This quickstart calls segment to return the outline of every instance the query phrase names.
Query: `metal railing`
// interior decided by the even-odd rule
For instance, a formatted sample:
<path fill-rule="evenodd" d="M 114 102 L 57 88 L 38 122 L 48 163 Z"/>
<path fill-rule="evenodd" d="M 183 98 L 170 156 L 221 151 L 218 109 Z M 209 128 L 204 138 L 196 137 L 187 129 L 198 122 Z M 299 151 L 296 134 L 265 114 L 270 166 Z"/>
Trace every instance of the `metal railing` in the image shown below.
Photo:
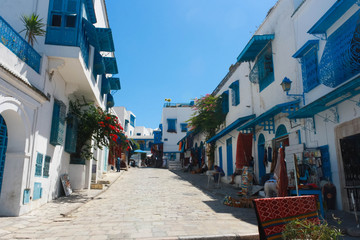
<path fill-rule="evenodd" d="M 20 34 L 15 31 L 0 15 L 0 42 L 16 55 L 19 58 L 23 61 L 34 70 L 39 73 L 40 71 L 41 55 L 27 42 L 22 38 Z"/>

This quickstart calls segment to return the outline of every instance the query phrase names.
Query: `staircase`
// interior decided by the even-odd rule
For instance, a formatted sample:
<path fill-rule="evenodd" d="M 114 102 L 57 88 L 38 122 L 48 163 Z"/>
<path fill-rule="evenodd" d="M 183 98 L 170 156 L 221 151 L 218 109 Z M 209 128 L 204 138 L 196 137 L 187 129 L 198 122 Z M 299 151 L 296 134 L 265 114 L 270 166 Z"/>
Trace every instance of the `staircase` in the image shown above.
<path fill-rule="evenodd" d="M 168 169 L 171 170 L 182 170 L 181 162 L 179 161 L 168 161 Z"/>

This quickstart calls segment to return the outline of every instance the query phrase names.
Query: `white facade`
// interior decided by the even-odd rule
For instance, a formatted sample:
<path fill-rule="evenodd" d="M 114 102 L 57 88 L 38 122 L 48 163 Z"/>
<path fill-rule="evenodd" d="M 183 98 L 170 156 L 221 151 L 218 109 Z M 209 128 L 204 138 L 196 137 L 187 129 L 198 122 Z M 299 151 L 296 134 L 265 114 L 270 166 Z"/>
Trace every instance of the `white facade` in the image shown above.
<path fill-rule="evenodd" d="M 165 104 L 162 111 L 161 123 L 162 125 L 162 135 L 163 149 L 164 155 L 170 160 L 175 160 L 180 161 L 180 152 L 178 143 L 186 134 L 188 130 L 182 130 L 182 126 L 187 125 L 186 121 L 190 118 L 193 112 L 192 108 L 190 103 L 184 104 L 180 104 L 173 103 L 169 104 Z"/>
<path fill-rule="evenodd" d="M 330 177 L 337 190 L 337 208 L 349 210 L 348 199 L 349 191 L 357 191 L 346 178 L 348 163 L 341 142 L 350 139 L 358 139 L 360 118 L 359 117 L 359 70 L 358 57 L 351 57 L 359 47 L 360 43 L 354 36 L 359 33 L 358 19 L 359 15 L 359 5 L 356 1 L 298 0 L 279 0 L 269 12 L 262 24 L 240 54 L 237 62 L 230 70 L 228 74 L 212 93 L 218 96 L 225 91 L 232 92 L 231 84 L 239 79 L 240 101 L 236 107 L 232 105 L 232 95 L 229 93 L 229 109 L 224 126 L 219 130 L 215 139 L 217 148 L 215 153 L 216 163 L 223 166 L 225 173 L 230 175 L 235 163 L 237 136 L 239 132 L 251 132 L 255 135 L 252 144 L 252 150 L 255 166 L 255 178 L 259 181 L 264 174 L 271 172 L 271 164 L 264 166 L 264 149 L 272 148 L 277 149 L 281 144 L 289 151 L 296 149 L 314 149 L 321 152 L 323 164 L 328 164 L 325 160 L 329 162 L 331 169 L 317 166 L 317 170 L 325 171 L 317 174 L 318 179 L 324 180 Z M 349 40 L 343 39 L 335 45 L 330 45 L 338 35 L 350 37 L 349 50 L 338 57 L 344 59 L 331 59 L 331 47 L 335 48 Z M 290 79 L 293 82 L 288 96 L 279 85 L 286 79 Z M 248 120 L 232 129 L 237 119 L 253 114 L 254 118 Z M 305 65 L 306 55 L 313 52 L 317 55 L 308 55 L 317 60 Z M 286 156 L 288 169 L 292 169 L 293 155 Z M 335 75 L 339 72 L 344 72 L 348 76 Z M 352 65 L 352 75 L 346 70 Z M 343 45 L 333 51 L 341 52 Z M 269 81 L 266 76 L 273 75 L 273 79 Z M 301 155 L 299 160 L 306 159 L 305 155 Z M 353 166 L 357 167 L 359 163 L 353 162 Z M 315 72 L 309 72 L 315 66 Z"/>
<path fill-rule="evenodd" d="M 137 116 L 133 114 L 133 112 L 127 110 L 125 107 L 121 106 L 120 106 L 113 107 L 113 108 L 120 122 L 124 129 L 124 134 L 125 132 L 126 136 L 130 137 L 134 136 L 136 123 L 135 124 L 136 117 Z"/>
<path fill-rule="evenodd" d="M 45 37 L 37 37 L 37 41 L 34 46 L 35 51 L 39 53 L 41 57 L 39 72 L 31 68 L 26 58 L 20 58 L 10 50 L 11 47 L 4 32 L 0 31 L 1 38 L 0 45 L 0 116 L 5 120 L 8 140 L 4 163 L 3 176 L 0 195 L 0 216 L 17 216 L 27 212 L 63 194 L 60 178 L 61 174 L 68 174 L 73 189 L 89 188 L 91 181 L 95 181 L 103 172 L 106 150 L 94 150 L 94 155 L 97 161 L 86 161 L 86 165 L 78 164 L 70 164 L 70 154 L 64 150 L 66 125 L 64 127 L 63 144 L 50 145 L 50 137 L 52 126 L 52 117 L 55 99 L 64 103 L 67 113 L 69 108 L 69 101 L 82 97 L 105 109 L 106 105 L 106 97 L 101 96 L 101 77 L 95 79 L 92 73 L 94 48 L 90 45 L 89 67 L 87 67 L 78 47 L 45 44 Z M 9 30 L 18 44 L 23 44 L 24 40 L 16 33 L 25 28 L 19 18 L 24 15 L 38 14 L 45 24 L 48 22 L 49 10 L 49 1 L 43 0 L 5 0 L 1 2 L 0 15 L 3 19 L 1 23 L 7 22 L 10 26 Z M 95 0 L 95 12 L 97 20 L 97 27 L 109 28 L 103 0 Z M 49 160 L 49 170 L 45 170 L 45 159 Z M 92 174 L 93 164 L 100 171 Z M 20 35 L 24 37 L 25 31 Z M 41 159 L 41 163 L 36 161 Z M 44 175 L 48 171 L 48 176 Z"/>

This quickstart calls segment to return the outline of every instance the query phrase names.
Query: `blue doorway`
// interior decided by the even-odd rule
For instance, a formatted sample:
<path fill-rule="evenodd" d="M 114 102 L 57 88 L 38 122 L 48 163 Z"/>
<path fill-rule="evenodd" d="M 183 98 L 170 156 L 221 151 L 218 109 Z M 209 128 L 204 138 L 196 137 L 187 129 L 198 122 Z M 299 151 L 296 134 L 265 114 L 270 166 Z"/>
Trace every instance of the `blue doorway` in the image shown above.
<path fill-rule="evenodd" d="M 1 191 L 4 173 L 5 166 L 5 162 L 7 145 L 8 136 L 7 133 L 7 127 L 5 121 L 1 115 L 0 116 L 0 193 L 1 195 Z"/>
<path fill-rule="evenodd" d="M 220 146 L 218 150 L 219 152 L 219 165 L 222 169 L 223 167 L 223 160 L 222 151 L 222 147 Z"/>
<path fill-rule="evenodd" d="M 233 159 L 232 142 L 232 138 L 228 138 L 230 139 L 227 139 L 226 143 L 227 151 L 227 175 L 229 176 L 233 174 Z"/>
<path fill-rule="evenodd" d="M 266 174 L 266 171 L 263 160 L 264 160 L 265 148 L 265 138 L 263 134 L 260 134 L 258 140 L 258 160 L 259 178 L 259 182 L 263 182 L 261 181 L 262 177 Z"/>

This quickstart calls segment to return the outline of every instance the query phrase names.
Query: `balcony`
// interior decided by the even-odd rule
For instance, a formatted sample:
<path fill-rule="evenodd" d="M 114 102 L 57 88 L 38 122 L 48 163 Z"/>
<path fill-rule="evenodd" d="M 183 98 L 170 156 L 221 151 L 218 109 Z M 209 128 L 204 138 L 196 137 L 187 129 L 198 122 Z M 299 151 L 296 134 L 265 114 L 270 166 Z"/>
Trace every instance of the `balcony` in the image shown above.
<path fill-rule="evenodd" d="M 0 42 L 16 55 L 20 59 L 33 69 L 38 73 L 40 73 L 41 55 L 17 33 L 0 15 Z"/>

